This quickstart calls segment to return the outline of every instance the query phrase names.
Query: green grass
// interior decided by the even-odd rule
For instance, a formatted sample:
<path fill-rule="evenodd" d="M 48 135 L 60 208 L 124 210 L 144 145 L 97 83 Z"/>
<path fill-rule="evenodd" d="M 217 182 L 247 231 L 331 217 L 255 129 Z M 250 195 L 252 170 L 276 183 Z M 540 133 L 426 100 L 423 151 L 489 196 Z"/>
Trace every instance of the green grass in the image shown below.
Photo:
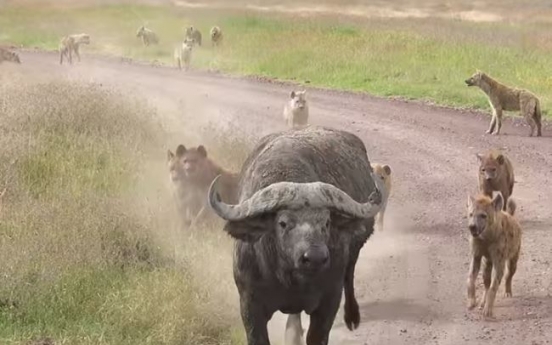
<path fill-rule="evenodd" d="M 162 128 L 155 110 L 142 101 L 116 90 L 98 84 L 61 81 L 26 83 L 16 75 L 2 75 L 0 99 L 0 189 L 8 187 L 0 205 L 0 344 L 24 344 L 33 339 L 52 338 L 59 344 L 195 344 L 199 345 L 242 344 L 242 326 L 237 320 L 237 298 L 229 298 L 235 289 L 231 278 L 231 265 L 214 265 L 231 259 L 231 242 L 219 227 L 201 229 L 203 233 L 191 239 L 173 232 L 174 208 L 169 194 L 163 187 L 163 181 L 167 180 L 164 143 L 168 135 Z M 211 146 L 215 155 L 237 156 Z M 224 150 L 235 150 L 231 145 Z"/>
<path fill-rule="evenodd" d="M 499 23 L 480 23 L 435 19 L 369 19 L 294 18 L 278 15 L 268 16 L 228 10 L 222 11 L 122 5 L 115 5 L 91 8 L 74 8 L 61 11 L 48 8 L 7 7 L 0 14 L 0 26 L 5 29 L 0 36 L 0 41 L 52 49 L 56 48 L 60 36 L 70 32 L 90 32 L 94 44 L 82 50 L 148 60 L 155 59 L 172 65 L 172 49 L 183 36 L 183 27 L 192 24 L 201 29 L 205 46 L 195 50 L 192 64 L 197 68 L 222 70 L 230 73 L 271 77 L 324 87 L 367 92 L 377 95 L 429 100 L 440 104 L 488 109 L 486 98 L 480 90 L 466 87 L 463 81 L 479 68 L 508 85 L 527 88 L 534 92 L 541 98 L 545 113 L 552 105 L 552 66 L 549 62 L 552 46 L 546 37 L 551 25 L 544 23 L 513 24 Z M 157 32 L 162 42 L 159 46 L 144 48 L 135 36 L 136 30 L 144 22 Z M 209 27 L 215 24 L 220 25 L 225 33 L 224 47 L 217 51 L 211 49 L 208 35 Z"/>

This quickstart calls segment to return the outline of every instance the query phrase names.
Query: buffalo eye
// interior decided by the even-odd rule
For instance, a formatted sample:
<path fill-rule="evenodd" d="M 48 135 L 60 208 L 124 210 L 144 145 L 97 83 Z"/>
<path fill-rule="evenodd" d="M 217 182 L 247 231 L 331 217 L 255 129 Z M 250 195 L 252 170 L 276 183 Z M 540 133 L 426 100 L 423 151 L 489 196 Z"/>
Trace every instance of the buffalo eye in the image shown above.
<path fill-rule="evenodd" d="M 330 222 L 331 224 L 330 219 L 327 220 L 325 225 L 326 229 L 329 229 L 330 227 Z"/>
<path fill-rule="evenodd" d="M 286 228 L 287 224 L 285 221 L 279 221 L 278 224 L 281 228 Z"/>

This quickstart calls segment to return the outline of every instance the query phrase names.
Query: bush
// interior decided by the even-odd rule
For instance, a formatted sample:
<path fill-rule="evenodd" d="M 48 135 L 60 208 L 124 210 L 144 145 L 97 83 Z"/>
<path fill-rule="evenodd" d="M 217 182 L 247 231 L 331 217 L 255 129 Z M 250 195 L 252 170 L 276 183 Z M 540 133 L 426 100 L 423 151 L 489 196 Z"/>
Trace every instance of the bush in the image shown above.
<path fill-rule="evenodd" d="M 174 252 L 168 251 L 166 243 L 171 243 L 170 200 L 154 181 L 159 177 L 151 162 L 159 163 L 165 153 L 161 150 L 165 133 L 156 119 L 156 110 L 143 101 L 99 84 L 62 81 L 5 86 L 0 96 L 0 189 L 7 185 L 0 222 L 0 338 L 12 343 L 23 343 L 32 338 L 50 337 L 61 343 L 90 344 L 231 344 L 237 342 L 233 327 L 236 322 L 218 310 L 217 295 L 223 300 L 231 284 L 205 285 L 205 278 L 195 274 L 194 261 L 208 265 L 210 257 L 187 257 L 188 267 L 175 265 Z M 215 234 L 219 244 L 221 234 Z"/>

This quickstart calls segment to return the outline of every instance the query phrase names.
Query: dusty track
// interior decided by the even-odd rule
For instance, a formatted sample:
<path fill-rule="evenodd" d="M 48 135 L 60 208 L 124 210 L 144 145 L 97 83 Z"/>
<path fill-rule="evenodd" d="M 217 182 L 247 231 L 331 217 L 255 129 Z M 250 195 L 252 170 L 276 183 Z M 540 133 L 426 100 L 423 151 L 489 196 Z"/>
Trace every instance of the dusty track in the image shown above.
<path fill-rule="evenodd" d="M 545 138 L 527 138 L 527 127 L 514 127 L 510 121 L 503 126 L 504 135 L 499 137 L 482 135 L 488 124 L 488 118 L 474 113 L 466 113 L 417 104 L 338 92 L 309 90 L 312 123 L 349 130 L 360 136 L 366 143 L 371 161 L 379 161 L 391 164 L 396 182 L 386 217 L 386 231 L 375 233 L 364 248 L 357 268 L 356 285 L 362 313 L 362 323 L 358 330 L 350 332 L 343 326 L 341 309 L 332 332 L 331 344 L 504 344 L 552 344 L 552 273 L 550 266 L 552 247 L 552 140 L 550 128 L 544 131 Z M 23 64 L 17 68 L 30 70 L 37 74 L 59 75 L 114 84 L 140 92 L 150 91 L 149 99 L 162 110 L 173 113 L 192 110 L 198 118 L 219 119 L 222 125 L 228 121 L 239 122 L 250 135 L 258 136 L 284 128 L 281 118 L 281 110 L 291 86 L 191 72 L 186 74 L 171 68 L 158 68 L 84 56 L 82 63 L 72 66 L 59 66 L 55 53 L 20 53 Z M 514 298 L 504 299 L 501 285 L 496 305 L 497 322 L 484 322 L 477 311 L 467 311 L 465 307 L 466 281 L 469 258 L 468 235 L 465 225 L 464 212 L 467 193 L 476 190 L 477 159 L 474 154 L 492 147 L 504 148 L 514 164 L 517 181 L 513 196 L 518 202 L 518 213 L 524 232 L 520 263 L 513 285 Z M 280 339 L 283 329 L 278 326 L 274 338 Z"/>

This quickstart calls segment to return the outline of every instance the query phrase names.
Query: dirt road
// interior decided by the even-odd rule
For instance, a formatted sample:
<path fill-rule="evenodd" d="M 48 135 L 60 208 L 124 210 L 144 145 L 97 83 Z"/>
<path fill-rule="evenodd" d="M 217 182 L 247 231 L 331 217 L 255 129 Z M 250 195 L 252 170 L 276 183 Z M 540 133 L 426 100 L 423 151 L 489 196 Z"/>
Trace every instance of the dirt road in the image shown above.
<path fill-rule="evenodd" d="M 349 333 L 342 321 L 341 309 L 332 331 L 331 344 L 410 344 L 552 344 L 552 272 L 550 268 L 552 255 L 552 129 L 546 128 L 543 138 L 528 138 L 526 127 L 515 127 L 509 120 L 503 127 L 504 136 L 484 136 L 489 118 L 473 113 L 466 113 L 418 104 L 331 91 L 309 90 L 312 123 L 349 130 L 360 136 L 367 146 L 370 160 L 391 164 L 395 181 L 394 191 L 389 204 L 385 231 L 375 233 L 363 249 L 357 268 L 356 285 L 363 320 L 358 330 Z M 118 85 L 139 92 L 148 92 L 150 100 L 163 111 L 176 114 L 193 111 L 197 119 L 220 119 L 221 126 L 229 122 L 240 122 L 251 136 L 259 136 L 284 128 L 280 113 L 292 87 L 288 85 L 225 77 L 196 72 L 184 73 L 171 68 L 144 66 L 85 56 L 82 63 L 72 66 L 59 66 L 56 54 L 23 52 L 21 69 L 29 69 L 37 74 L 60 75 Z M 518 213 L 524 232 L 521 257 L 513 285 L 514 298 L 505 299 L 502 285 L 495 305 L 496 321 L 483 321 L 478 312 L 465 309 L 466 283 L 469 258 L 468 235 L 464 219 L 467 194 L 476 190 L 477 160 L 475 154 L 493 147 L 504 148 L 515 166 L 516 182 L 513 196 L 518 203 Z M 283 327 L 271 327 L 273 339 L 281 339 Z M 482 290 L 479 284 L 478 297 Z"/>

